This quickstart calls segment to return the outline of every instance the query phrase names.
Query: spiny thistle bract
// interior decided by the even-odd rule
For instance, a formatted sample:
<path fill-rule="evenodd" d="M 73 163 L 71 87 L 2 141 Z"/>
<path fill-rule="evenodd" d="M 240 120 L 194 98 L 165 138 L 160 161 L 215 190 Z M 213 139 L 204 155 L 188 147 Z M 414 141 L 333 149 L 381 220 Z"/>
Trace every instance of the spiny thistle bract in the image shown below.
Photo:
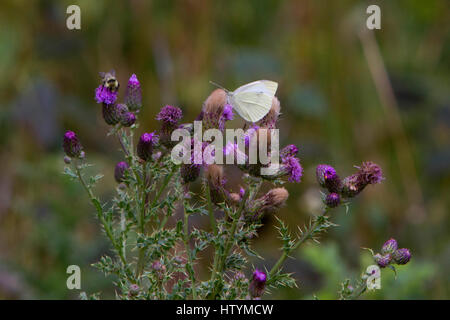
<path fill-rule="evenodd" d="M 170 138 L 175 129 L 183 129 L 191 133 L 193 124 L 182 123 L 183 113 L 181 108 L 167 105 L 155 117 L 160 123 L 160 130 L 143 130 L 139 132 L 138 112 L 143 108 L 141 85 L 135 73 L 129 78 L 122 103 L 116 103 L 119 97 L 119 85 L 114 72 L 103 73 L 102 83 L 95 90 L 95 99 L 101 106 L 104 120 L 111 127 L 108 136 L 115 135 L 123 152 L 123 158 L 115 165 L 114 178 L 118 184 L 116 197 L 104 204 L 95 196 L 94 187 L 102 175 L 89 177 L 85 170 L 89 165 L 78 136 L 72 131 L 67 131 L 63 138 L 65 174 L 81 182 L 95 210 L 99 222 L 113 249 L 113 256 L 103 256 L 94 266 L 107 275 L 114 275 L 117 297 L 121 299 L 261 299 L 267 292 L 266 288 L 297 287 L 292 274 L 283 272 L 283 265 L 287 258 L 295 256 L 294 251 L 308 240 L 317 240 L 319 236 L 335 225 L 329 215 L 332 210 L 348 203 L 368 185 L 380 183 L 384 178 L 380 167 L 371 161 L 363 162 L 354 173 L 341 180 L 335 169 L 328 165 L 319 165 L 316 169 L 317 182 L 323 189 L 323 213 L 310 216 L 310 222 L 295 235 L 291 234 L 287 225 L 275 215 L 288 202 L 290 186 L 281 187 L 285 182 L 299 183 L 304 173 L 298 154 L 298 147 L 291 144 L 283 148 L 279 154 L 281 160 L 271 176 L 261 174 L 261 168 L 267 168 L 272 164 L 250 163 L 249 147 L 253 138 L 258 143 L 266 138 L 268 146 L 272 144 L 271 135 L 264 130 L 277 129 L 281 107 L 280 101 L 274 96 L 270 111 L 256 124 L 247 123 L 243 141 L 230 141 L 220 152 L 227 156 L 235 155 L 233 164 L 212 164 L 205 160 L 194 162 L 198 155 L 211 147 L 210 142 L 203 142 L 191 137 L 184 144 L 188 163 L 172 162 L 172 152 L 176 146 Z M 264 260 L 266 272 L 250 266 L 250 258 L 259 256 L 252 247 L 252 240 L 256 237 L 265 215 L 275 216 L 278 223 L 277 229 L 281 240 L 281 256 L 273 265 Z M 196 120 L 201 122 L 204 130 L 215 128 L 224 133 L 227 122 L 233 119 L 234 113 L 224 90 L 216 89 L 206 98 Z M 381 267 L 407 264 L 411 257 L 409 249 L 398 249 L 395 239 L 391 239 L 382 246 L 381 254 L 374 254 L 375 263 Z M 364 280 L 360 280 L 355 287 L 346 282 L 342 285 L 341 298 L 358 298 L 366 289 Z M 237 185 L 230 185 L 227 180 L 227 166 L 236 165 L 242 172 L 242 181 Z M 209 225 L 188 226 L 192 215 L 209 215 Z M 201 252 L 202 261 L 208 260 L 210 273 L 201 272 L 198 267 Z M 203 185 L 199 194 L 194 194 L 193 182 Z M 238 149 L 241 142 L 246 149 Z M 174 212 L 182 212 L 181 218 Z"/>

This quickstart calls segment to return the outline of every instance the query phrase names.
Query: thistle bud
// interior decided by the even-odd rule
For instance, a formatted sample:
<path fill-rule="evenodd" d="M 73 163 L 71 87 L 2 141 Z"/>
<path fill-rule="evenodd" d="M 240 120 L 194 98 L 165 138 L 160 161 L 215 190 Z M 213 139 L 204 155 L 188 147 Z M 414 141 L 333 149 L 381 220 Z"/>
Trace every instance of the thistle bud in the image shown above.
<path fill-rule="evenodd" d="M 227 180 L 224 178 L 223 167 L 222 165 L 211 164 L 206 167 L 205 174 L 209 185 L 210 191 L 211 196 L 213 203 L 220 203 L 223 199 L 224 186 Z"/>
<path fill-rule="evenodd" d="M 255 269 L 254 273 L 253 274 L 252 281 L 250 282 L 249 289 L 250 295 L 252 299 L 257 299 L 261 297 L 263 295 L 266 284 L 267 277 L 265 272 Z"/>
<path fill-rule="evenodd" d="M 128 112 L 127 106 L 123 104 L 109 104 L 103 103 L 102 110 L 102 114 L 105 121 L 108 125 L 114 125 L 120 122 L 122 118 L 124 113 Z"/>
<path fill-rule="evenodd" d="M 325 203 L 329 208 L 333 208 L 337 207 L 340 203 L 340 195 L 337 193 L 331 193 L 327 195 L 325 199 Z"/>
<path fill-rule="evenodd" d="M 392 256 L 389 254 L 383 255 L 379 254 L 375 254 L 377 255 L 374 255 L 374 259 L 376 263 L 377 263 L 379 267 L 383 268 L 389 265 L 392 259 Z"/>
<path fill-rule="evenodd" d="M 118 162 L 115 167 L 114 176 L 117 183 L 120 183 L 124 181 L 126 172 L 129 168 L 129 166 L 126 162 L 122 161 L 120 162 Z"/>
<path fill-rule="evenodd" d="M 133 125 L 136 121 L 136 116 L 131 112 L 127 112 L 123 114 L 121 120 L 121 124 L 125 127 L 129 127 Z"/>
<path fill-rule="evenodd" d="M 114 104 L 117 98 L 117 91 L 113 91 L 106 87 L 102 85 L 101 85 L 95 89 L 95 98 L 97 102 L 97 103 L 101 103 L 111 105 L 109 104 Z"/>
<path fill-rule="evenodd" d="M 393 254 L 393 259 L 396 264 L 402 265 L 406 264 L 410 261 L 411 257 L 411 254 L 409 250 L 410 249 L 404 248 L 396 250 Z"/>
<path fill-rule="evenodd" d="M 129 296 L 132 297 L 137 296 L 139 292 L 140 289 L 138 285 L 136 284 L 131 284 L 129 287 Z"/>
<path fill-rule="evenodd" d="M 64 134 L 63 143 L 63 148 L 67 156 L 72 158 L 76 157 L 80 157 L 82 150 L 82 146 L 79 141 L 75 133 L 74 132 L 69 130 Z"/>
<path fill-rule="evenodd" d="M 172 132 L 180 126 L 178 124 L 182 117 L 182 109 L 173 106 L 167 105 L 163 107 L 156 117 L 156 120 L 161 121 L 161 127 L 160 138 L 161 144 L 165 145 L 165 146 L 169 147 L 173 146 L 174 142 L 171 139 Z"/>
<path fill-rule="evenodd" d="M 271 108 L 266 116 L 263 117 L 258 123 L 259 126 L 271 129 L 275 128 L 280 112 L 280 103 L 277 97 L 273 96 Z"/>
<path fill-rule="evenodd" d="M 154 132 L 150 133 L 144 133 L 140 138 L 137 147 L 137 154 L 142 160 L 147 161 L 151 160 L 152 152 L 153 152 L 153 148 L 157 141 L 158 137 Z"/>
<path fill-rule="evenodd" d="M 125 103 L 130 111 L 137 112 L 139 111 L 142 106 L 142 96 L 141 87 L 140 83 L 135 74 L 133 74 L 129 79 L 126 90 L 125 97 Z"/>
<path fill-rule="evenodd" d="M 65 164 L 70 164 L 71 162 L 71 158 L 67 156 L 64 156 L 63 160 Z"/>
<path fill-rule="evenodd" d="M 392 254 L 397 250 L 398 246 L 397 241 L 394 239 L 392 238 L 387 241 L 386 241 L 382 247 L 381 252 L 383 255 L 388 254 Z"/>

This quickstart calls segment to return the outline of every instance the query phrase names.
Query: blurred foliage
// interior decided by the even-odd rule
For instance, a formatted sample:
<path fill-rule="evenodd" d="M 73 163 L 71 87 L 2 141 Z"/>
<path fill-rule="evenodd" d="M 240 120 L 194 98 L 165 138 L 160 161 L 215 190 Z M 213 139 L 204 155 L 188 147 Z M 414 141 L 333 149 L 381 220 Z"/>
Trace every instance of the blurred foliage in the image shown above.
<path fill-rule="evenodd" d="M 334 221 L 340 225 L 324 238 L 321 246 L 310 244 L 300 252 L 298 261 L 290 260 L 286 267 L 298 279 L 299 289 L 282 291 L 273 298 L 336 298 L 340 282 L 346 277 L 358 275 L 371 263 L 359 247 L 379 248 L 388 237 L 396 237 L 401 246 L 412 248 L 413 262 L 401 268 L 397 281 L 390 270 L 383 270 L 382 290 L 365 297 L 398 299 L 411 298 L 449 299 L 450 295 L 449 189 L 450 185 L 450 45 L 448 0 L 357 1 L 298 1 L 292 0 L 214 1 L 201 0 L 163 1 L 21 1 L 0 2 L 0 158 L 3 168 L 0 180 L 0 298 L 76 298 L 79 293 L 66 290 L 67 265 L 78 264 L 82 270 L 82 289 L 90 292 L 103 291 L 105 297 L 114 297 L 111 281 L 90 267 L 108 248 L 81 187 L 62 176 L 61 136 L 65 129 L 77 131 L 91 162 L 107 176 L 96 189 L 100 197 L 107 200 L 111 195 L 113 167 L 119 156 L 117 142 L 105 137 L 107 130 L 93 96 L 99 81 L 98 72 L 114 68 L 123 87 L 131 73 L 137 74 L 143 86 L 144 102 L 141 130 L 157 130 L 155 115 L 163 104 L 175 104 L 183 109 L 186 121 L 192 121 L 212 88 L 208 81 L 213 80 L 231 89 L 251 80 L 266 78 L 279 81 L 278 95 L 282 105 L 280 139 L 298 144 L 305 172 L 302 184 L 288 186 L 290 194 L 288 205 L 279 213 L 292 227 L 307 222 L 309 212 L 315 210 L 319 194 L 314 179 L 314 167 L 319 163 L 331 163 L 343 175 L 350 174 L 353 165 L 371 159 L 383 167 L 386 179 L 382 184 L 369 189 L 352 205 L 347 215 L 344 209 L 337 211 Z M 378 3 L 382 11 L 382 29 L 374 33 L 393 87 L 401 119 L 394 131 L 388 129 L 392 114 L 385 112 L 373 81 L 358 33 L 365 28 L 366 6 Z M 268 259 L 254 264 L 272 264 L 278 256 L 276 235 L 270 216 L 255 245 Z M 404 130 L 409 143 L 401 148 L 412 155 L 414 170 L 406 175 L 419 185 L 420 197 L 415 197 L 401 171 L 407 166 L 398 159 L 396 130 Z M 82 13 L 82 30 L 70 32 L 66 27 L 66 6 L 78 3 Z M 235 171 L 229 170 L 229 182 L 238 181 Z M 232 123 L 240 127 L 239 119 Z"/>

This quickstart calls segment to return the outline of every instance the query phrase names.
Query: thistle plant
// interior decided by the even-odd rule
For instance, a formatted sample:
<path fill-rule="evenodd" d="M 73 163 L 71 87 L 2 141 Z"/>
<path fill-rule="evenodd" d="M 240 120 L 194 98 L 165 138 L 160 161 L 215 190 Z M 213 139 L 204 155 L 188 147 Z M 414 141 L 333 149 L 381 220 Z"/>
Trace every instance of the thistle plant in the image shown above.
<path fill-rule="evenodd" d="M 283 265 L 301 245 L 310 240 L 317 242 L 320 236 L 336 225 L 331 220 L 331 211 L 342 205 L 346 206 L 368 186 L 378 184 L 384 179 L 381 168 L 373 162 L 363 162 L 353 174 L 341 179 L 333 166 L 322 164 L 316 167 L 317 182 L 322 189 L 323 211 L 318 215 L 312 215 L 309 222 L 295 234 L 291 233 L 287 225 L 277 216 L 277 229 L 281 243 L 281 254 L 275 265 L 266 265 L 264 270 L 254 269 L 249 262 L 249 258 L 262 258 L 252 247 L 252 241 L 258 234 L 263 216 L 273 215 L 288 202 L 290 184 L 300 183 L 303 173 L 297 146 L 290 144 L 279 151 L 280 161 L 272 175 L 261 175 L 261 168 L 269 167 L 272 163 L 250 163 L 248 150 L 241 151 L 236 140 L 215 153 L 234 154 L 237 161 L 233 164 L 221 164 L 201 162 L 178 163 L 172 160 L 177 143 L 172 138 L 177 129 L 183 129 L 192 133 L 193 123 L 184 122 L 182 109 L 174 106 L 164 106 L 156 116 L 161 126 L 138 135 L 140 110 L 143 108 L 141 86 L 137 76 L 133 73 L 127 84 L 123 101 L 119 104 L 118 81 L 113 88 L 103 82 L 95 91 L 95 100 L 101 107 L 104 120 L 110 127 L 108 136 L 116 139 L 123 153 L 123 159 L 117 163 L 112 174 L 117 182 L 115 196 L 107 203 L 102 203 L 93 190 L 103 175 L 89 176 L 87 171 L 89 154 L 84 151 L 81 140 L 73 131 L 66 131 L 63 140 L 65 174 L 80 182 L 95 209 L 97 219 L 110 242 L 111 254 L 104 256 L 93 266 L 108 276 L 115 275 L 116 295 L 118 299 L 260 299 L 271 290 L 283 287 L 297 287 L 293 275 L 283 271 Z M 235 117 L 223 89 L 215 89 L 205 101 L 196 120 L 202 123 L 204 129 L 216 129 L 223 133 L 227 122 Z M 247 148 L 253 138 L 259 139 L 266 129 L 276 129 L 281 106 L 275 96 L 269 113 L 257 123 L 248 124 L 243 140 Z M 380 254 L 373 254 L 375 263 L 382 268 L 396 264 L 401 265 L 407 263 L 411 256 L 408 249 L 398 249 L 396 241 L 391 238 L 383 247 Z M 344 282 L 340 293 L 342 299 L 357 298 L 367 290 L 364 274 L 354 290 L 349 281 Z M 242 173 L 241 186 L 228 185 L 225 167 L 237 165 Z M 206 275 L 198 270 L 200 255 L 210 253 L 209 271 Z M 191 223 L 194 216 L 207 216 L 209 224 L 205 230 Z M 195 137 L 188 140 L 189 147 L 200 143 L 200 152 L 206 151 L 211 143 L 198 141 Z M 195 148 L 184 155 L 190 160 L 196 158 Z M 201 184 L 201 191 L 195 194 L 192 184 L 197 181 Z M 260 190 L 263 184 L 272 186 L 264 195 Z"/>

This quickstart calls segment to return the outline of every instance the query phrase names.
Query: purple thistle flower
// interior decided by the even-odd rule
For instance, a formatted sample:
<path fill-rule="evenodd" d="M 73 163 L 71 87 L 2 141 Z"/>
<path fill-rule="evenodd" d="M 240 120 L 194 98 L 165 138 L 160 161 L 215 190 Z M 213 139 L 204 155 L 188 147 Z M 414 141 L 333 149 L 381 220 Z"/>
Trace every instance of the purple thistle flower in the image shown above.
<path fill-rule="evenodd" d="M 252 280 L 249 286 L 249 290 L 251 298 L 259 298 L 263 295 L 264 291 L 266 285 L 267 277 L 266 273 L 257 269 L 256 268 L 253 274 Z"/>
<path fill-rule="evenodd" d="M 157 120 L 162 122 L 161 126 L 160 137 L 161 144 L 165 145 L 167 147 L 171 147 L 175 144 L 171 139 L 171 133 L 180 126 L 178 124 L 181 119 L 183 114 L 181 109 L 170 105 L 165 105 L 161 110 L 156 117 L 156 121 Z"/>
<path fill-rule="evenodd" d="M 182 111 L 180 108 L 168 105 L 165 105 L 161 110 L 156 117 L 156 120 L 161 121 L 165 124 L 173 126 L 177 126 L 177 125 L 180 119 L 181 121 L 182 115 Z"/>
<path fill-rule="evenodd" d="M 245 134 L 244 135 L 244 142 L 246 147 L 250 147 L 249 146 L 251 142 L 250 139 L 253 139 L 257 138 L 257 132 L 260 127 L 258 125 L 252 124 L 250 128 L 246 130 Z"/>
<path fill-rule="evenodd" d="M 125 127 L 129 127 L 133 125 L 136 121 L 136 116 L 131 112 L 125 112 L 122 116 L 121 120 L 121 124 Z"/>
<path fill-rule="evenodd" d="M 303 170 L 303 169 L 298 158 L 290 156 L 287 157 L 283 158 L 282 159 L 282 171 L 284 171 L 288 176 L 288 181 L 291 182 L 300 182 L 302 176 Z"/>
<path fill-rule="evenodd" d="M 340 195 L 337 193 L 331 193 L 327 195 L 325 199 L 325 203 L 328 207 L 332 208 L 337 207 L 340 203 Z"/>
<path fill-rule="evenodd" d="M 281 158 L 290 156 L 294 156 L 295 157 L 298 153 L 298 149 L 295 145 L 291 144 L 283 148 L 280 152 L 280 156 Z"/>
<path fill-rule="evenodd" d="M 222 114 L 219 120 L 219 130 L 223 131 L 225 129 L 225 125 L 226 121 L 228 121 L 233 120 L 234 116 L 233 110 L 231 105 L 229 104 L 225 104 L 223 110 Z"/>
<path fill-rule="evenodd" d="M 140 83 L 135 74 L 132 74 L 132 75 L 129 79 L 126 90 L 125 97 L 125 103 L 130 111 L 139 111 L 139 110 L 142 106 L 142 96 L 141 87 Z"/>
<path fill-rule="evenodd" d="M 63 148 L 67 156 L 72 157 L 80 157 L 82 150 L 82 146 L 79 141 L 78 138 L 74 132 L 69 130 L 64 134 L 63 143 Z"/>
<path fill-rule="evenodd" d="M 328 191 L 336 193 L 340 191 L 341 187 L 341 181 L 335 169 L 331 166 L 321 164 L 323 165 L 318 165 L 316 169 L 316 177 L 318 182 L 321 187 L 328 189 Z"/>
<path fill-rule="evenodd" d="M 101 85 L 95 89 L 95 98 L 97 102 L 97 103 L 114 104 L 117 98 L 117 93 L 116 91 L 114 92 L 102 85 Z"/>
<path fill-rule="evenodd" d="M 116 163 L 114 174 L 115 180 L 119 183 L 123 182 L 125 178 L 125 174 L 128 169 L 129 169 L 129 165 L 125 162 L 123 161 Z"/>
<path fill-rule="evenodd" d="M 202 166 L 198 164 L 192 163 L 190 164 L 182 164 L 180 168 L 180 174 L 183 180 L 184 184 L 186 184 L 190 182 L 194 182 L 198 177 Z"/>
<path fill-rule="evenodd" d="M 151 133 L 146 133 L 142 134 L 139 140 L 137 147 L 137 154 L 142 160 L 147 161 L 151 160 L 151 158 L 153 150 L 154 145 L 156 144 L 158 140 L 158 136 L 153 132 Z"/>
<path fill-rule="evenodd" d="M 386 241 L 382 247 L 381 252 L 383 255 L 386 254 L 392 254 L 397 250 L 398 246 L 397 241 L 394 239 L 392 238 L 387 241 Z"/>
<path fill-rule="evenodd" d="M 379 267 L 383 268 L 389 265 L 392 259 L 392 256 L 389 254 L 383 255 L 379 254 L 375 254 L 377 255 L 374 255 L 374 259 L 376 263 L 377 263 Z"/>
<path fill-rule="evenodd" d="M 393 259 L 396 264 L 402 265 L 406 264 L 410 261 L 411 257 L 411 254 L 408 248 L 403 248 L 395 251 L 393 255 Z"/>

